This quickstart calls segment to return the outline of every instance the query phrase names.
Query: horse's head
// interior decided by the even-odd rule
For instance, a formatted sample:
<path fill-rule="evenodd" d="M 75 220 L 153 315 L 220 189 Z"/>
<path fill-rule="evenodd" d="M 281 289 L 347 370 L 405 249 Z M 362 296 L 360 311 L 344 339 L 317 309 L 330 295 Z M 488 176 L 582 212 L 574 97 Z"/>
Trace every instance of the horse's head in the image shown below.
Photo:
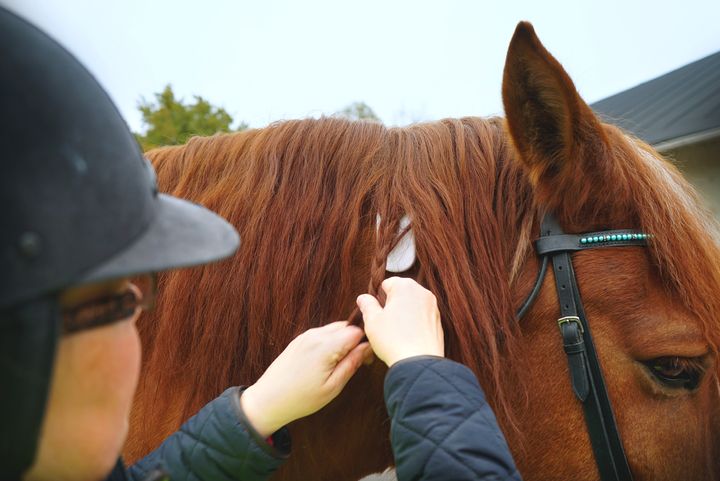
<path fill-rule="evenodd" d="M 416 277 L 437 295 L 445 330 L 446 354 L 474 368 L 497 413 L 525 480 L 596 480 L 598 475 L 581 406 L 572 391 L 558 323 L 559 312 L 553 274 L 549 272 L 533 308 L 519 322 L 514 314 L 532 289 L 539 266 L 531 241 L 539 235 L 542 214 L 552 211 L 566 233 L 579 233 L 611 229 L 637 229 L 654 235 L 648 246 L 588 250 L 573 254 L 575 271 L 629 465 L 636 480 L 717 480 L 720 439 L 720 396 L 716 355 L 720 340 L 720 251 L 711 225 L 682 176 L 645 144 L 600 121 L 581 99 L 563 68 L 542 46 L 529 25 L 521 23 L 510 45 L 503 88 L 507 119 L 450 119 L 398 128 L 334 118 L 281 122 L 258 130 L 191 140 L 187 145 L 150 152 L 161 189 L 206 205 L 230 220 L 240 230 L 243 245 L 232 259 L 216 265 L 161 275 L 158 309 L 139 323 L 144 347 L 144 371 L 134 409 L 128 453 L 132 459 L 146 452 L 196 410 L 230 384 L 250 384 L 293 337 L 305 329 L 349 316 L 357 295 L 381 283 L 387 254 L 405 214 L 412 222 L 416 260 L 404 275 Z M 316 415 L 291 426 L 296 451 L 278 479 L 355 479 L 392 462 L 382 397 L 383 366 L 362 369 L 337 400 Z"/>
<path fill-rule="evenodd" d="M 720 477 L 720 397 L 717 352 L 720 329 L 720 257 L 715 228 L 698 205 L 692 190 L 674 168 L 647 145 L 600 121 L 579 96 L 567 73 L 539 42 L 530 24 L 519 24 L 509 48 L 502 87 L 509 134 L 530 181 L 537 207 L 555 213 L 566 232 L 579 233 L 610 229 L 633 228 L 654 234 L 648 246 L 589 250 L 573 254 L 576 275 L 627 458 L 635 480 L 708 480 Z M 553 275 L 549 272 L 537 302 L 520 324 L 522 331 L 518 341 L 526 357 L 522 387 L 509 395 L 523 408 L 517 409 L 517 430 L 507 428 L 521 472 L 527 480 L 566 479 L 595 480 L 598 476 L 581 405 L 571 389 L 567 362 L 556 320 L 560 314 Z M 516 304 L 529 292 L 539 266 L 531 257 L 514 285 Z"/>

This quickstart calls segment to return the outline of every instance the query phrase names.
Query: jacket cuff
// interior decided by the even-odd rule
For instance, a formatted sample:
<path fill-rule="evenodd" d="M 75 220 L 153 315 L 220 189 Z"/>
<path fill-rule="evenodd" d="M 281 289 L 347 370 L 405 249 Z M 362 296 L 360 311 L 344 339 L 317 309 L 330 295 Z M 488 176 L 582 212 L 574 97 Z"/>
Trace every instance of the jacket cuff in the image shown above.
<path fill-rule="evenodd" d="M 236 394 L 232 396 L 233 401 L 232 403 L 239 421 L 250 435 L 254 442 L 266 453 L 278 459 L 287 459 L 291 452 L 291 439 L 289 431 L 287 427 L 283 427 L 271 435 L 272 445 L 256 431 L 246 416 L 241 406 L 240 397 L 247 386 L 236 387 Z"/>
<path fill-rule="evenodd" d="M 401 366 L 408 363 L 428 361 L 428 362 L 432 362 L 434 360 L 443 360 L 453 362 L 446 358 L 441 356 L 429 355 L 419 355 L 406 358 L 396 362 L 390 367 L 387 374 L 389 375 L 392 370 L 397 366 Z"/>

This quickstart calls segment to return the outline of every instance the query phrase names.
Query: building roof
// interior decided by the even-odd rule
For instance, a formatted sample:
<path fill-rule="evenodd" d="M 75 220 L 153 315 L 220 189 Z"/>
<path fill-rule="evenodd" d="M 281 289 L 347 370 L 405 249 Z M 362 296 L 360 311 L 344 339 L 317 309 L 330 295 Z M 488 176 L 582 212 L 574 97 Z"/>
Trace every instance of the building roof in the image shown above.
<path fill-rule="evenodd" d="M 592 108 L 597 112 L 604 121 L 617 125 L 655 146 L 668 146 L 689 143 L 692 139 L 696 141 L 720 135 L 720 51 L 632 88 L 591 104 Z"/>

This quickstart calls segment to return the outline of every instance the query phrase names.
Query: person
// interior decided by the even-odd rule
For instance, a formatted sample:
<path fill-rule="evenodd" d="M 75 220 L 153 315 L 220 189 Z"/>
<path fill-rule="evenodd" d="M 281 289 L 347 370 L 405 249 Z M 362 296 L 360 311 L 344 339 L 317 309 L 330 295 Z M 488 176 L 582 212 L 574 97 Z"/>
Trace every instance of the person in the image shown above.
<path fill-rule="evenodd" d="M 291 343 L 251 387 L 231 387 L 208 404 L 145 458 L 126 469 L 119 454 L 126 436 L 129 412 L 140 369 L 140 345 L 135 323 L 141 311 L 151 306 L 155 288 L 154 272 L 209 263 L 230 256 L 240 244 L 236 230 L 225 221 L 203 207 L 158 192 L 153 171 L 111 100 L 87 70 L 58 44 L 34 26 L 5 9 L 0 9 L 0 142 L 2 158 L 0 232 L 0 427 L 0 480 L 266 480 L 290 454 L 290 439 L 285 424 L 317 411 L 333 399 L 372 352 L 389 366 L 385 387 L 399 479 L 519 479 L 512 457 L 471 370 L 444 358 L 443 332 L 434 296 L 411 279 L 390 278 L 382 284 L 387 297 L 384 307 L 369 294 L 357 298 L 365 320 L 365 330 L 340 321 L 304 332 Z"/>

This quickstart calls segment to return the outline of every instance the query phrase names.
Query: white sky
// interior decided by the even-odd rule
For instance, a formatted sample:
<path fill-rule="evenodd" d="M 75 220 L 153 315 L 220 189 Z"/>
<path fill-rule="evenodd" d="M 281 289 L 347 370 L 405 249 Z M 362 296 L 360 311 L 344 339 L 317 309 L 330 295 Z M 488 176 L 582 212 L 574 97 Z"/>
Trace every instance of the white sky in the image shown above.
<path fill-rule="evenodd" d="M 133 130 L 142 129 L 137 103 L 171 83 L 177 95 L 189 101 L 195 93 L 224 108 L 237 120 L 258 128 L 274 120 L 331 114 L 354 101 L 364 101 L 389 125 L 469 115 L 502 114 L 500 91 L 503 65 L 508 43 L 518 20 L 530 20 L 546 47 L 562 62 L 588 103 L 603 98 L 720 50 L 720 0 L 705 0 L 503 1 L 441 0 L 285 1 L 179 0 L 0 0 L 6 5 L 46 30 L 83 61 L 110 93 Z"/>

